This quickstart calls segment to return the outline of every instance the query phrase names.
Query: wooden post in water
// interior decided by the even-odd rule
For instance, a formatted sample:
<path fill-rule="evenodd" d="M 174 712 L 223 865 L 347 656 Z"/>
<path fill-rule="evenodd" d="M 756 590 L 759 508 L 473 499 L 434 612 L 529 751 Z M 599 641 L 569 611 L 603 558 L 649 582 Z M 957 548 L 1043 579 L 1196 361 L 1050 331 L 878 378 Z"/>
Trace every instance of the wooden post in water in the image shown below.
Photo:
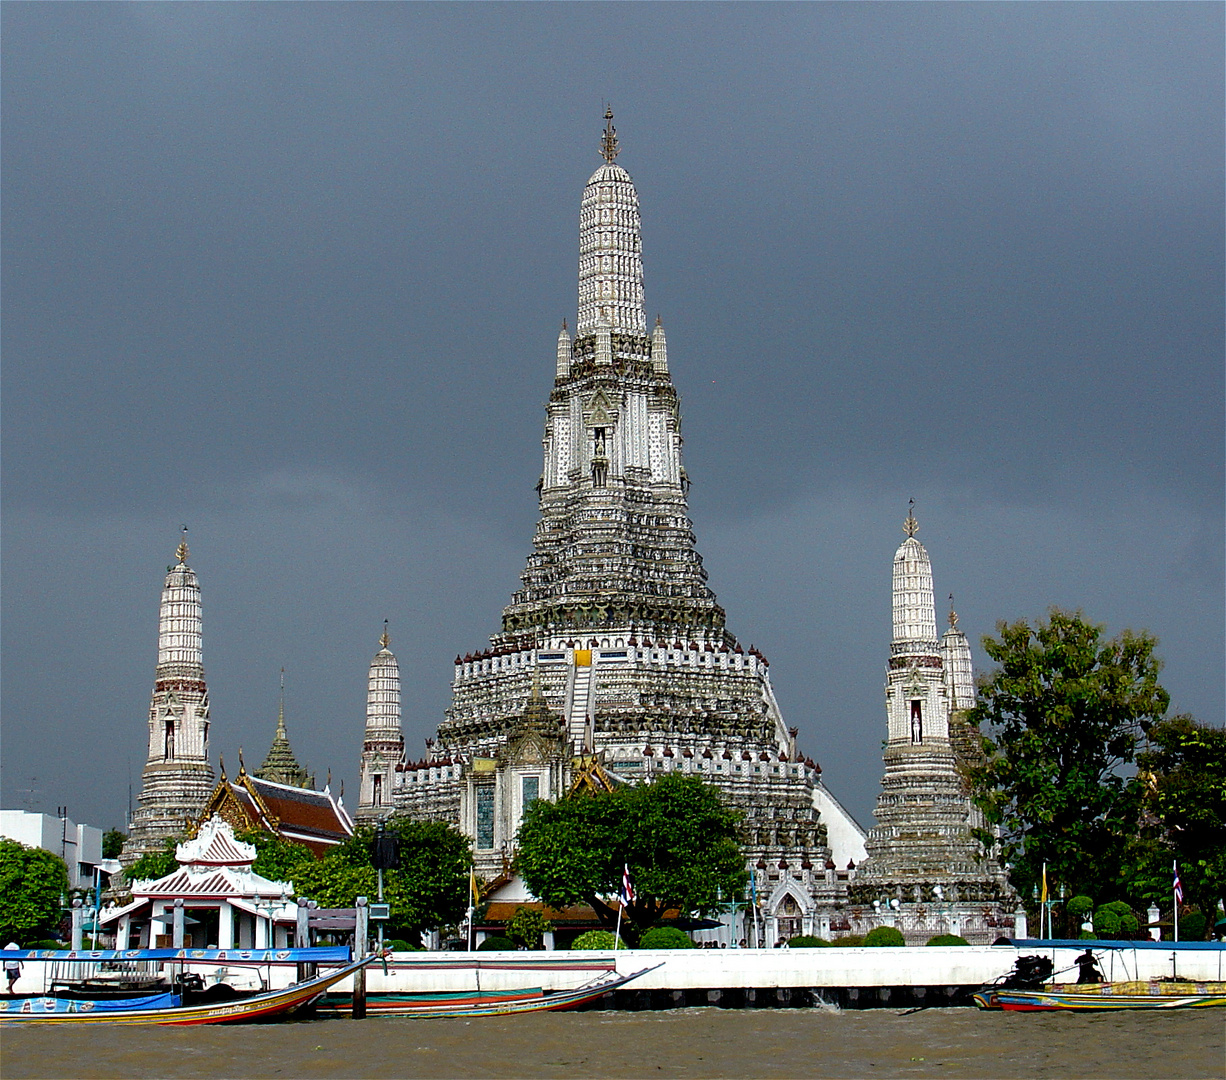
<path fill-rule="evenodd" d="M 296 925 L 294 943 L 294 948 L 306 948 L 310 946 L 309 923 L 309 910 L 307 897 L 299 897 L 297 902 Z M 306 971 L 307 965 L 301 963 L 297 964 L 297 982 L 303 982 L 308 978 Z"/>
<path fill-rule="evenodd" d="M 368 898 L 360 895 L 356 901 L 356 922 L 354 936 L 354 950 L 355 958 L 365 957 L 368 950 L 369 929 L 368 922 L 369 917 Z M 364 1019 L 366 1015 L 366 968 L 364 967 L 355 972 L 352 1005 L 352 1019 Z"/>

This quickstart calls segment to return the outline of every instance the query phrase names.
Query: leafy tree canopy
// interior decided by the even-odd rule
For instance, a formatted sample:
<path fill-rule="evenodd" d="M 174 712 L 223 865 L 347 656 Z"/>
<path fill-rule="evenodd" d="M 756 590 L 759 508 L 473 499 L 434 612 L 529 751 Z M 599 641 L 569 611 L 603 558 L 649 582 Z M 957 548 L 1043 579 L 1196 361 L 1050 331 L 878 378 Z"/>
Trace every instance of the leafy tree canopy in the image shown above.
<path fill-rule="evenodd" d="M 472 861 L 469 840 L 447 823 L 397 817 L 386 821 L 386 832 L 399 840 L 400 869 L 384 870 L 384 902 L 390 904 L 390 923 L 387 930 L 412 941 L 419 941 L 422 930 L 458 923 L 466 913 L 468 898 L 468 876 Z M 297 894 L 315 901 L 323 907 L 352 907 L 360 894 L 374 901 L 378 894 L 377 873 L 372 864 L 374 829 L 361 825 L 350 838 L 322 860 L 303 864 L 295 870 L 294 882 Z"/>
<path fill-rule="evenodd" d="M 622 934 L 632 944 L 668 910 L 705 915 L 740 896 L 748 876 L 736 836 L 737 815 L 721 803 L 717 790 L 694 776 L 670 774 L 649 784 L 620 787 L 611 792 L 574 794 L 555 803 L 539 799 L 528 809 L 518 835 L 517 867 L 532 893 L 557 910 L 580 903 L 590 904 L 605 927 L 616 928 L 617 910 L 610 901 L 621 889 L 624 865 L 629 867 L 636 894 L 623 913 Z"/>
<path fill-rule="evenodd" d="M 1226 730 L 1197 722 L 1187 715 L 1177 715 L 1152 726 L 1148 732 L 1149 745 L 1138 757 L 1149 820 L 1155 822 L 1155 842 L 1149 853 L 1146 899 L 1161 902 L 1171 898 L 1172 862 L 1177 859 L 1185 897 L 1206 912 L 1214 912 L 1220 902 L 1226 906 Z"/>
<path fill-rule="evenodd" d="M 22 944 L 31 943 L 49 936 L 48 932 L 58 925 L 68 892 L 67 867 L 61 858 L 39 848 L 31 848 L 11 839 L 0 839 L 0 940 Z"/>
<path fill-rule="evenodd" d="M 114 859 L 118 858 L 122 850 L 123 845 L 128 835 L 116 828 L 112 828 L 104 832 L 102 840 L 102 858 L 107 859 Z"/>
<path fill-rule="evenodd" d="M 317 862 L 314 853 L 303 845 L 287 840 L 267 831 L 258 829 L 247 829 L 236 833 L 236 840 L 254 845 L 257 852 L 252 868 L 255 873 L 272 880 L 296 883 L 296 877 L 305 866 Z"/>
<path fill-rule="evenodd" d="M 184 835 L 165 839 L 161 848 L 145 852 L 125 872 L 125 877 L 128 882 L 140 880 L 155 880 L 170 874 L 179 865 L 175 857 L 176 847 L 185 840 Z"/>
<path fill-rule="evenodd" d="M 997 666 L 982 683 L 970 720 L 984 736 L 985 762 L 970 770 L 975 797 L 989 825 L 1000 829 L 1004 857 L 1011 865 L 1012 883 L 1026 896 L 1038 884 L 1046 861 L 1049 882 L 1060 882 L 1078 892 L 1095 892 L 1105 881 L 1121 887 L 1138 818 L 1140 788 L 1126 770 L 1135 760 L 1142 727 L 1162 719 L 1170 699 L 1158 682 L 1160 667 L 1153 636 L 1126 631 L 1112 639 L 1103 638 L 1104 628 L 1086 621 L 1081 614 L 1052 610 L 1046 623 L 998 623 L 998 637 L 985 636 L 982 646 Z M 996 838 L 986 830 L 981 839 L 992 845 Z"/>
<path fill-rule="evenodd" d="M 529 949 L 535 949 L 540 947 L 544 934 L 550 930 L 551 924 L 538 909 L 520 905 L 506 926 L 506 936 L 517 944 Z"/>

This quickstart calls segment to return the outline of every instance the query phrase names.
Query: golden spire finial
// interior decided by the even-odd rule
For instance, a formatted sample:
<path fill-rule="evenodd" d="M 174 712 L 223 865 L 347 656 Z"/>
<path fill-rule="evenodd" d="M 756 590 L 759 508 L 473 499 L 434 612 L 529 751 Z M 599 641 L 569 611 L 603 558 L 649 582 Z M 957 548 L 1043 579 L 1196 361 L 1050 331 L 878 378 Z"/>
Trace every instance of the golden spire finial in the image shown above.
<path fill-rule="evenodd" d="M 541 687 L 539 666 L 534 666 L 531 693 L 531 701 L 538 702 L 543 700 L 543 695 Z"/>
<path fill-rule="evenodd" d="M 908 537 L 914 537 L 918 530 L 918 523 L 914 516 L 914 498 L 909 499 L 908 515 L 904 522 L 904 531 Z"/>
<path fill-rule="evenodd" d="M 188 547 L 186 541 L 187 531 L 187 527 L 184 523 L 181 527 L 181 541 L 176 551 L 176 555 L 179 565 L 185 564 L 189 554 Z"/>
<path fill-rule="evenodd" d="M 606 124 L 601 143 L 601 151 L 602 155 L 608 163 L 612 163 L 619 152 L 616 131 L 612 123 L 613 117 L 611 106 L 607 106 L 604 116 Z"/>
<path fill-rule="evenodd" d="M 282 666 L 280 673 L 280 692 L 277 728 L 276 735 L 285 737 L 284 705 L 285 670 Z"/>
<path fill-rule="evenodd" d="M 949 623 L 951 629 L 957 629 L 958 621 L 958 616 L 954 607 L 954 596 L 950 592 L 949 597 L 950 604 Z"/>
<path fill-rule="evenodd" d="M 380 639 L 380 645 L 382 650 L 387 650 L 390 645 L 390 638 L 388 630 L 388 620 L 385 618 L 383 632 Z"/>

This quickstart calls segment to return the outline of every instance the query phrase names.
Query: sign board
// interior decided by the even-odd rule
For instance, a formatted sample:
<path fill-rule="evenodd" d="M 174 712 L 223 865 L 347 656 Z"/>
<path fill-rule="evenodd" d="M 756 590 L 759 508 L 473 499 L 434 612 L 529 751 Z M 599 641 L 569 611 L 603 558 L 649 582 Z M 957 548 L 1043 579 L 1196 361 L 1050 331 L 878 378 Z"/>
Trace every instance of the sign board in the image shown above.
<path fill-rule="evenodd" d="M 308 917 L 309 928 L 321 930 L 354 930 L 356 926 L 356 909 L 352 908 L 344 909 L 334 909 L 314 908 L 309 910 Z"/>
<path fill-rule="evenodd" d="M 390 919 L 390 905 L 385 903 L 373 903 L 369 905 L 369 918 L 372 920 L 386 920 Z"/>

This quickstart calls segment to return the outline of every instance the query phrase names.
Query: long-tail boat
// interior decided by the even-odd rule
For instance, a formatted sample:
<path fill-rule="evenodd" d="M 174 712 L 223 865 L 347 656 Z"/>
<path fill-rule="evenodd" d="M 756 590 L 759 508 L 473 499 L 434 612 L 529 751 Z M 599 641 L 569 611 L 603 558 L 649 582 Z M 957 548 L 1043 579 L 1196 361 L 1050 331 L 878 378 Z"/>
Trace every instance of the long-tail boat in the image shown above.
<path fill-rule="evenodd" d="M 1019 955 L 1014 969 L 971 995 L 978 1008 L 1011 1011 L 1100 1011 L 1124 1009 L 1174 1009 L 1226 1007 L 1226 981 L 1182 978 L 1175 974 L 1147 979 L 1104 980 L 1092 948 L 1088 948 L 1073 961 L 1080 971 L 1076 982 L 1054 982 L 1052 960 L 1042 955 Z M 1142 948 L 1163 948 L 1159 943 L 1094 944 L 1101 951 L 1119 951 Z M 1052 944 L 1086 946 L 1085 941 Z"/>
<path fill-rule="evenodd" d="M 508 990 L 480 989 L 479 974 L 481 969 L 502 968 L 533 970 L 529 964 L 500 962 L 496 960 L 469 961 L 467 965 L 455 960 L 444 963 L 446 969 L 468 968 L 474 970 L 478 985 L 472 990 L 438 991 L 379 992 L 368 994 L 366 1001 L 367 1016 L 458 1018 L 573 1009 L 598 999 L 661 965 L 622 975 L 611 964 L 594 964 L 602 973 L 574 988 L 552 990 L 536 987 Z M 319 1000 L 313 1010 L 320 1017 L 337 1017 L 351 1014 L 352 996 L 332 993 Z M 549 964 L 548 960 L 541 960 L 542 968 Z M 567 965 L 567 970 L 574 970 L 574 965 Z"/>
<path fill-rule="evenodd" d="M 117 997 L 115 987 L 98 986 L 92 994 L 88 983 L 106 980 L 83 980 L 52 993 L 0 998 L 0 1023 L 100 1023 L 134 1025 L 190 1025 L 275 1020 L 311 1005 L 334 985 L 376 960 L 376 954 L 351 961 L 348 947 L 329 948 L 264 950 L 225 949 L 83 950 L 70 951 L 32 950 L 5 950 L 6 958 L 24 961 L 114 964 L 125 962 L 167 962 L 180 964 L 245 966 L 340 963 L 335 968 L 282 989 L 238 993 L 221 1000 L 210 1000 L 209 989 L 198 995 L 184 989 L 183 979 L 173 980 L 171 990 Z"/>

